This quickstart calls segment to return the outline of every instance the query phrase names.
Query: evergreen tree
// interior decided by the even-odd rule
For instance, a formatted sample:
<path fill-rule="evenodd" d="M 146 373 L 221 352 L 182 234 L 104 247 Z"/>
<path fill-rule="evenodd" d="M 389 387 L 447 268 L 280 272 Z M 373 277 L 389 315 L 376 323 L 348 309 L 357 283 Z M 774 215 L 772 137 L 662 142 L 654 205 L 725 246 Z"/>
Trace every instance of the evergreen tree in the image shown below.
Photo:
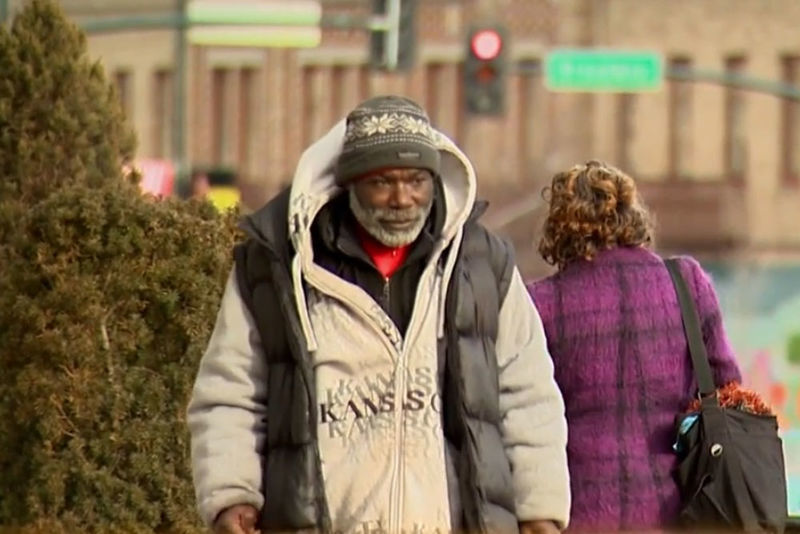
<path fill-rule="evenodd" d="M 0 207 L 0 530 L 3 534 L 62 533 L 199 533 L 188 461 L 188 438 L 184 413 L 196 369 L 213 324 L 223 285 L 231 266 L 231 248 L 235 240 L 234 213 L 221 215 L 207 202 L 153 199 L 123 178 L 122 164 L 133 155 L 133 137 L 101 68 L 87 59 L 84 38 L 51 0 L 31 0 L 16 18 L 10 32 L 0 27 Z"/>
<path fill-rule="evenodd" d="M 125 122 L 113 88 L 106 80 L 101 65 L 87 57 L 85 37 L 76 26 L 66 20 L 55 1 L 31 0 L 15 19 L 10 32 L 0 30 L 0 174 L 3 178 L 3 193 L 33 200 L 49 194 L 54 186 L 81 183 L 94 187 L 106 182 L 118 180 L 120 161 L 132 158 L 135 146 L 133 133 Z"/>

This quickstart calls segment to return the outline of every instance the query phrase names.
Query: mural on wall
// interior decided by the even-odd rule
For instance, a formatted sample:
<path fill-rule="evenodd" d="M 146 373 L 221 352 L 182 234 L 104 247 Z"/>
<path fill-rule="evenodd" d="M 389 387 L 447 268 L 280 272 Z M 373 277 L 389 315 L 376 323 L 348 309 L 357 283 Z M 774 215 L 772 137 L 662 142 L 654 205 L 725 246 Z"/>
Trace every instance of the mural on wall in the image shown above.
<path fill-rule="evenodd" d="M 772 266 L 717 264 L 703 264 L 711 274 L 719 296 L 727 331 L 741 364 L 745 386 L 758 392 L 776 410 L 784 443 L 789 491 L 789 506 L 791 515 L 800 515 L 800 265 Z"/>

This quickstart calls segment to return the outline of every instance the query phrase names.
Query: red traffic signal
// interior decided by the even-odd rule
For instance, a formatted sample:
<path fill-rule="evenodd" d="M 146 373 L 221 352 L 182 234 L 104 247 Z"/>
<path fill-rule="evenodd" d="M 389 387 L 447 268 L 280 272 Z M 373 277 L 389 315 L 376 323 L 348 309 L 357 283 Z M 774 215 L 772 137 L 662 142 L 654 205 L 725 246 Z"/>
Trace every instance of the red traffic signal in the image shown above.
<path fill-rule="evenodd" d="M 468 28 L 465 40 L 463 75 L 464 102 L 468 113 L 483 115 L 503 115 L 505 108 L 505 102 L 508 44 L 508 31 L 502 24 L 483 24 Z"/>
<path fill-rule="evenodd" d="M 471 38 L 470 47 L 474 56 L 481 60 L 489 61 L 497 57 L 503 49 L 503 41 L 499 33 L 492 29 L 485 29 L 475 33 Z"/>

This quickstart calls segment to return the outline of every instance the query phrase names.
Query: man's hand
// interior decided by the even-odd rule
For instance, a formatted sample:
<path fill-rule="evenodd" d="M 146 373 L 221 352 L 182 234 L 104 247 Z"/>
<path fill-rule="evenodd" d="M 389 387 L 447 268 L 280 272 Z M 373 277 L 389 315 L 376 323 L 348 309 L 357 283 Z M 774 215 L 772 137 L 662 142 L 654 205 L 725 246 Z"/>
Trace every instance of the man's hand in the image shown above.
<path fill-rule="evenodd" d="M 536 520 L 532 521 L 520 522 L 520 534 L 560 534 L 560 530 L 553 521 L 545 520 Z"/>
<path fill-rule="evenodd" d="M 234 505 L 224 510 L 217 518 L 213 526 L 214 534 L 257 534 L 256 526 L 258 515 L 256 508 L 248 504 Z"/>

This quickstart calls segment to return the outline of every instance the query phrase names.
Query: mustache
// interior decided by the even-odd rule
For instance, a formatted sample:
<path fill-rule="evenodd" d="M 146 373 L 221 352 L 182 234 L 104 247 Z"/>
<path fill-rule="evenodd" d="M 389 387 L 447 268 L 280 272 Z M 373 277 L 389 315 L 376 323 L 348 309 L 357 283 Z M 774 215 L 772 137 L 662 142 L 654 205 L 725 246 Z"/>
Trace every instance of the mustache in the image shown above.
<path fill-rule="evenodd" d="M 422 207 L 412 207 L 410 208 L 401 209 L 383 208 L 372 208 L 369 210 L 374 217 L 381 220 L 391 222 L 401 222 L 419 219 L 425 215 L 427 210 Z"/>

